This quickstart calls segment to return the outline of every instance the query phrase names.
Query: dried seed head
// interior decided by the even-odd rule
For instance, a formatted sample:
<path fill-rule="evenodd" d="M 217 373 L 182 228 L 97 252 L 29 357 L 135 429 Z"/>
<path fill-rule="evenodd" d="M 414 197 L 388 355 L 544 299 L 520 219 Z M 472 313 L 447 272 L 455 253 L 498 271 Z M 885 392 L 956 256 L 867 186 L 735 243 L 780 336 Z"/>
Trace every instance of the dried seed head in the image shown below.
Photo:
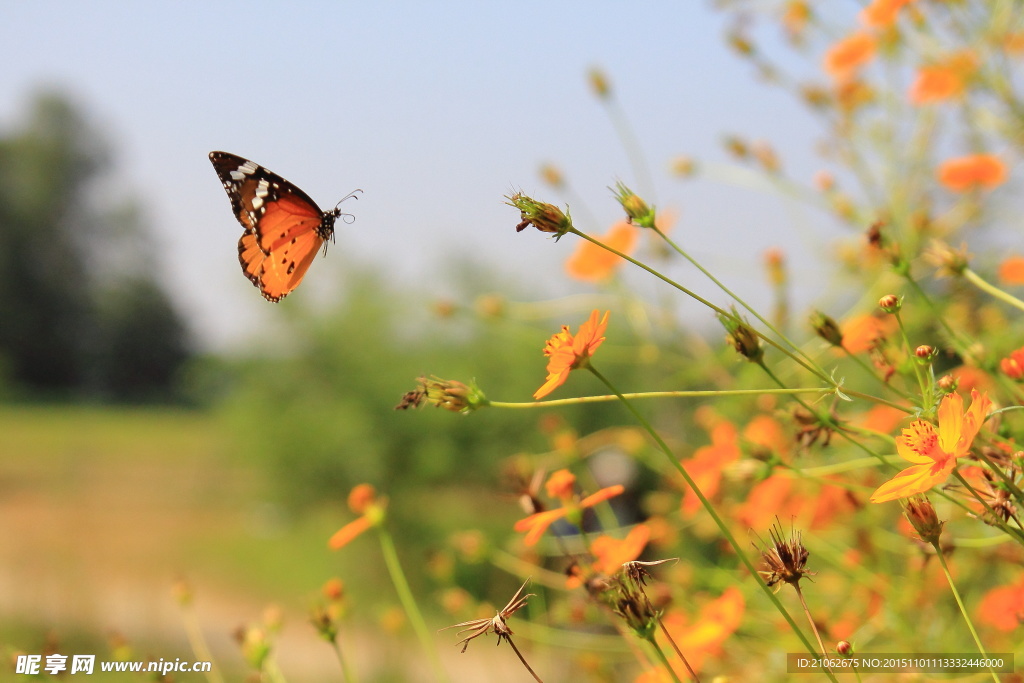
<path fill-rule="evenodd" d="M 762 550 L 762 557 L 767 569 L 759 572 L 765 579 L 769 587 L 780 586 L 783 582 L 799 587 L 799 582 L 805 575 L 812 576 L 816 573 L 804 568 L 810 554 L 803 545 L 801 532 L 793 530 L 788 540 L 783 539 L 781 530 L 777 525 L 773 525 L 769 531 L 772 541 L 771 546 Z"/>

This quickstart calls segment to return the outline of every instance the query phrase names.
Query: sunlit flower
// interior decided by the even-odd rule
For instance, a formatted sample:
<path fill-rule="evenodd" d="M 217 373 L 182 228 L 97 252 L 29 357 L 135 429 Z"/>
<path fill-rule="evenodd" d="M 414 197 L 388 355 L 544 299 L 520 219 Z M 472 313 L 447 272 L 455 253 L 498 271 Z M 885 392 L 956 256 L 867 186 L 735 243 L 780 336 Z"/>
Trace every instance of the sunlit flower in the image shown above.
<path fill-rule="evenodd" d="M 637 559 L 643 551 L 651 537 L 651 529 L 645 524 L 640 524 L 633 527 L 624 539 L 618 539 L 605 535 L 599 536 L 593 540 L 590 546 L 590 551 L 594 559 L 587 571 L 580 570 L 569 577 L 566 584 L 568 588 L 575 588 L 582 584 L 584 574 L 598 574 L 610 576 L 619 570 L 623 564 Z"/>
<path fill-rule="evenodd" d="M 327 545 L 334 550 L 338 550 L 372 527 L 378 525 L 383 521 L 386 508 L 387 499 L 378 497 L 374 488 L 368 484 L 359 484 L 351 490 L 348 499 L 349 508 L 360 517 L 345 525 L 331 536 Z"/>
<path fill-rule="evenodd" d="M 921 67 L 909 91 L 910 102 L 916 105 L 924 105 L 952 99 L 961 95 L 966 88 L 969 79 L 977 69 L 978 61 L 973 52 L 963 50 L 938 63 Z"/>
<path fill-rule="evenodd" d="M 829 48 L 824 57 L 823 68 L 832 78 L 839 82 L 849 82 L 874 57 L 877 49 L 876 40 L 871 34 L 863 31 L 858 31 L 842 39 Z"/>
<path fill-rule="evenodd" d="M 566 262 L 566 271 L 570 277 L 589 282 L 597 282 L 605 280 L 613 274 L 616 268 L 624 262 L 619 256 L 587 240 L 582 240 Z M 613 226 L 609 232 L 597 239 L 606 245 L 627 255 L 631 254 L 637 242 L 638 228 L 626 221 L 621 221 Z"/>
<path fill-rule="evenodd" d="M 746 526 L 753 528 L 763 528 L 770 525 L 776 517 L 794 521 L 813 531 L 827 528 L 836 520 L 855 511 L 859 505 L 849 491 L 840 486 L 776 474 L 756 484 L 736 511 L 736 517 Z"/>
<path fill-rule="evenodd" d="M 841 325 L 841 338 L 843 348 L 850 353 L 856 354 L 868 351 L 899 328 L 895 317 L 889 316 L 880 317 L 873 314 L 865 314 L 850 318 Z"/>
<path fill-rule="evenodd" d="M 589 363 L 589 359 L 605 339 L 604 334 L 610 312 L 606 312 L 599 321 L 599 310 L 594 310 L 587 321 L 581 325 L 576 335 L 570 334 L 568 326 L 563 326 L 561 331 L 548 340 L 543 351 L 544 355 L 548 357 L 547 370 L 548 374 L 545 382 L 535 393 L 533 397 L 539 399 L 547 395 L 565 382 L 571 370 L 584 367 Z"/>
<path fill-rule="evenodd" d="M 545 484 L 545 490 L 550 497 L 565 501 L 571 500 L 575 491 L 576 476 L 566 469 L 553 472 Z"/>
<path fill-rule="evenodd" d="M 895 24 L 898 17 L 899 11 L 903 6 L 908 4 L 914 0 L 873 0 L 869 5 L 862 10 L 859 17 L 862 24 L 870 28 L 882 29 L 891 27 Z"/>
<path fill-rule="evenodd" d="M 1024 622 L 1024 574 L 1021 574 L 1017 581 L 1009 585 L 997 587 L 985 594 L 980 603 L 977 612 L 980 621 L 984 622 L 1001 631 L 1011 631 L 1020 627 Z"/>
<path fill-rule="evenodd" d="M 1024 284 L 1024 257 L 1018 256 L 1009 256 L 999 265 L 998 276 L 999 280 L 1002 284 L 1009 285 L 1019 285 Z"/>
<path fill-rule="evenodd" d="M 942 400 L 937 411 L 937 427 L 923 420 L 916 420 L 895 440 L 899 455 L 913 464 L 879 487 L 871 497 L 871 501 L 878 503 L 905 497 L 924 492 L 945 480 L 956 466 L 957 460 L 967 454 L 992 405 L 987 395 L 972 391 L 970 408 L 965 412 L 962 397 L 956 393 L 947 394 Z"/>
<path fill-rule="evenodd" d="M 711 430 L 711 444 L 698 448 L 685 464 L 686 471 L 694 481 L 705 497 L 709 499 L 715 496 L 719 489 L 724 468 L 739 459 L 741 454 L 738 444 L 738 434 L 735 426 L 722 419 Z M 686 486 L 681 510 L 685 516 L 691 516 L 701 508 L 701 502 L 692 489 Z"/>
<path fill-rule="evenodd" d="M 745 610 L 745 600 L 740 590 L 734 587 L 729 587 L 719 597 L 704 604 L 695 618 L 689 619 L 682 612 L 672 611 L 663 617 L 664 626 L 680 649 L 686 654 L 687 659 L 694 670 L 700 671 L 706 657 L 716 655 L 722 650 L 722 646 L 741 624 Z M 670 655 L 670 661 L 679 674 L 685 677 L 686 673 L 677 657 Z M 662 671 L 643 681 L 669 681 L 671 678 L 658 678 L 666 672 Z"/>
<path fill-rule="evenodd" d="M 996 156 L 989 154 L 975 154 L 947 160 L 940 165 L 937 171 L 939 182 L 948 189 L 954 192 L 963 192 L 977 188 L 992 189 L 1004 183 L 1007 177 L 1006 165 Z"/>
<path fill-rule="evenodd" d="M 1000 360 L 1000 366 L 1004 374 L 1015 380 L 1021 380 L 1024 376 L 1024 346 L 1013 351 L 1006 357 Z"/>
<path fill-rule="evenodd" d="M 513 526 L 516 532 L 527 532 L 524 542 L 528 547 L 535 544 L 551 524 L 564 517 L 577 526 L 582 525 L 582 514 L 584 510 L 623 493 L 625 489 L 621 484 L 604 488 L 580 500 L 572 491 L 575 481 L 575 476 L 570 481 L 564 474 L 567 470 L 560 470 L 552 475 L 548 482 L 555 480 L 554 485 L 548 488 L 549 492 L 554 491 L 554 495 L 562 500 L 564 505 L 560 508 L 538 512 L 520 520 Z"/>

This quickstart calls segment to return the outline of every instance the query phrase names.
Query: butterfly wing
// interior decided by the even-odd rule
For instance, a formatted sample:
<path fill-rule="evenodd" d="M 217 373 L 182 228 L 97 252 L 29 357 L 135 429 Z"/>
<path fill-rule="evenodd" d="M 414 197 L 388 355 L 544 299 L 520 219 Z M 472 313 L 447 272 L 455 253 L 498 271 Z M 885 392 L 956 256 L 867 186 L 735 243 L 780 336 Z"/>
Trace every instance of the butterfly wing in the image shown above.
<path fill-rule="evenodd" d="M 211 152 L 210 159 L 230 199 L 233 212 L 244 230 L 238 244 L 239 261 L 245 275 L 269 301 L 277 302 L 298 286 L 320 248 L 333 232 L 334 213 L 324 214 L 309 196 L 286 180 L 254 162 L 226 152 Z"/>

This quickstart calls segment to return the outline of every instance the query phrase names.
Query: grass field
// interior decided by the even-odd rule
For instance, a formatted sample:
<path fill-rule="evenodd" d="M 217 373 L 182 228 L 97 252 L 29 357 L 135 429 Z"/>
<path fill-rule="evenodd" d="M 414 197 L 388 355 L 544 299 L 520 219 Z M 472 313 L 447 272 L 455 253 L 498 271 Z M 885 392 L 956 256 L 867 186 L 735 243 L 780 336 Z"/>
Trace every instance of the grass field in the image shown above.
<path fill-rule="evenodd" d="M 337 573 L 339 558 L 328 553 L 323 542 L 339 522 L 328 510 L 293 519 L 265 497 L 264 477 L 258 467 L 247 466 L 214 416 L 180 411 L 66 407 L 6 407 L 0 411 L 0 434 L 5 455 L 0 462 L 0 597 L 6 624 L 0 635 L 5 651 L 40 652 L 45 638 L 56 639 L 59 652 L 109 652 L 109 641 L 115 633 L 126 639 L 138 657 L 191 658 L 172 585 L 183 577 L 196 589 L 196 608 L 219 661 L 239 661 L 229 631 L 245 621 L 255 621 L 271 602 L 298 618 L 325 579 Z M 316 638 L 303 623 L 297 630 Z"/>

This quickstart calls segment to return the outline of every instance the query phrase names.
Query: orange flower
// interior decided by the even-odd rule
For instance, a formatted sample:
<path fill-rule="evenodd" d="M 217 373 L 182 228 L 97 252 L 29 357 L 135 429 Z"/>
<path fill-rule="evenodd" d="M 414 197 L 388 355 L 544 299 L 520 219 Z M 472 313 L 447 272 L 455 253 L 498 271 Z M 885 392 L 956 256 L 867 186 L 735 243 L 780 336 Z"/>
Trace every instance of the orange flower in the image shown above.
<path fill-rule="evenodd" d="M 378 498 L 374 487 L 368 484 L 359 484 L 352 489 L 348 497 L 348 505 L 353 512 L 361 516 L 344 526 L 332 535 L 328 542 L 328 546 L 334 550 L 338 550 L 372 527 L 380 524 L 383 520 L 386 507 L 386 499 Z"/>
<path fill-rule="evenodd" d="M 991 590 L 982 598 L 977 611 L 980 620 L 1002 631 L 1011 631 L 1019 627 L 1024 621 L 1024 574 L 1022 574 L 1015 583 L 1005 586 L 997 587 Z"/>
<path fill-rule="evenodd" d="M 890 316 L 881 317 L 871 314 L 864 314 L 849 319 L 841 325 L 842 343 L 844 349 L 853 354 L 861 353 L 871 350 L 878 341 L 886 337 L 897 329 L 898 324 L 894 317 Z"/>
<path fill-rule="evenodd" d="M 547 395 L 565 382 L 571 370 L 584 367 L 589 363 L 589 359 L 605 339 L 604 334 L 610 312 L 606 312 L 602 318 L 598 321 L 599 311 L 594 310 L 587 322 L 583 323 L 575 336 L 570 334 L 568 326 L 563 326 L 562 331 L 554 335 L 547 342 L 542 353 L 549 358 L 547 366 L 548 375 L 546 381 L 535 393 L 533 397 L 539 399 Z"/>
<path fill-rule="evenodd" d="M 857 508 L 856 502 L 845 488 L 825 483 L 820 484 L 787 476 L 776 474 L 756 484 L 746 496 L 746 500 L 738 509 L 736 515 L 747 527 L 760 528 L 769 526 L 777 517 L 791 520 L 812 530 L 820 530 L 826 528 L 842 514 L 848 514 Z"/>
<path fill-rule="evenodd" d="M 845 83 L 851 81 L 864 66 L 874 57 L 877 47 L 875 38 L 867 32 L 859 31 L 852 34 L 834 44 L 825 54 L 823 62 L 823 68 L 836 82 Z"/>
<path fill-rule="evenodd" d="M 970 408 L 965 413 L 961 396 L 956 393 L 947 394 L 942 400 L 937 411 L 938 428 L 924 420 L 916 420 L 895 440 L 899 455 L 913 464 L 879 487 L 871 497 L 871 501 L 878 503 L 922 493 L 945 480 L 956 466 L 957 460 L 967 454 L 992 404 L 987 395 L 972 391 Z"/>
<path fill-rule="evenodd" d="M 1000 365 L 1003 373 L 1012 379 L 1017 380 L 1024 378 L 1024 346 L 1011 352 L 1008 357 L 1001 359 Z"/>
<path fill-rule="evenodd" d="M 998 272 L 998 278 L 1002 284 L 1011 285 L 1019 285 L 1024 284 L 1024 257 L 1018 256 L 1010 256 L 1001 263 Z"/>
<path fill-rule="evenodd" d="M 572 498 L 576 481 L 576 477 L 568 469 L 563 469 L 552 473 L 545 485 L 545 489 L 550 497 L 566 501 Z"/>
<path fill-rule="evenodd" d="M 740 627 L 745 610 L 745 601 L 741 591 L 733 586 L 725 590 L 721 596 L 703 605 L 695 619 L 691 623 L 685 615 L 678 612 L 671 612 L 663 618 L 663 626 L 671 635 L 679 649 L 684 652 L 691 666 L 698 671 L 702 668 L 705 657 L 714 655 L 721 651 L 723 643 Z M 676 656 L 669 658 L 675 670 L 678 664 L 678 671 L 685 676 L 685 671 Z M 662 680 L 657 678 L 648 680 Z"/>
<path fill-rule="evenodd" d="M 610 576 L 614 574 L 626 563 L 637 559 L 645 548 L 651 536 L 651 529 L 645 524 L 640 524 L 633 527 L 624 539 L 620 540 L 606 535 L 597 536 L 590 545 L 590 552 L 595 558 L 590 568 L 590 573 Z M 567 588 L 572 589 L 582 585 L 584 572 L 579 572 L 568 577 L 566 584 Z"/>
<path fill-rule="evenodd" d="M 718 492 L 725 467 L 739 458 L 741 454 L 738 445 L 738 437 L 736 427 L 723 419 L 711 429 L 712 443 L 697 449 L 685 465 L 687 471 L 706 498 L 711 499 Z M 691 516 L 701 508 L 700 500 L 688 485 L 685 490 L 681 511 L 685 516 Z"/>
<path fill-rule="evenodd" d="M 864 414 L 859 421 L 860 426 L 867 429 L 885 434 L 890 434 L 902 421 L 908 417 L 907 413 L 891 406 L 881 405 L 876 405 Z"/>
<path fill-rule="evenodd" d="M 912 104 L 921 105 L 952 99 L 962 94 L 971 75 L 976 71 L 978 63 L 977 57 L 971 51 L 962 51 L 937 64 L 921 67 L 916 78 L 909 91 L 909 99 Z"/>
<path fill-rule="evenodd" d="M 870 28 L 882 29 L 892 27 L 897 20 L 899 11 L 904 5 L 908 4 L 913 0 L 873 0 L 870 5 L 864 8 L 860 14 L 860 19 L 861 23 Z"/>
<path fill-rule="evenodd" d="M 623 261 L 619 256 L 588 241 L 583 240 L 566 262 L 566 271 L 570 277 L 587 282 L 598 282 L 609 278 Z M 607 234 L 598 238 L 603 243 L 627 255 L 631 253 L 636 246 L 638 228 L 625 220 L 614 225 Z"/>
<path fill-rule="evenodd" d="M 975 154 L 947 160 L 938 167 L 937 176 L 940 183 L 950 190 L 956 192 L 962 192 L 981 187 L 991 189 L 1005 182 L 1007 175 L 1006 165 L 997 157 L 989 154 Z"/>
<path fill-rule="evenodd" d="M 582 522 L 583 516 L 583 511 L 616 496 L 620 496 L 626 489 L 621 483 L 613 486 L 607 486 L 601 489 L 596 494 L 592 494 L 578 503 L 572 500 L 566 501 L 562 507 L 532 514 L 517 521 L 513 527 L 517 531 L 526 531 L 526 537 L 522 542 L 528 546 L 536 545 L 541 539 L 548 527 L 563 517 L 570 517 L 570 521 Z"/>

